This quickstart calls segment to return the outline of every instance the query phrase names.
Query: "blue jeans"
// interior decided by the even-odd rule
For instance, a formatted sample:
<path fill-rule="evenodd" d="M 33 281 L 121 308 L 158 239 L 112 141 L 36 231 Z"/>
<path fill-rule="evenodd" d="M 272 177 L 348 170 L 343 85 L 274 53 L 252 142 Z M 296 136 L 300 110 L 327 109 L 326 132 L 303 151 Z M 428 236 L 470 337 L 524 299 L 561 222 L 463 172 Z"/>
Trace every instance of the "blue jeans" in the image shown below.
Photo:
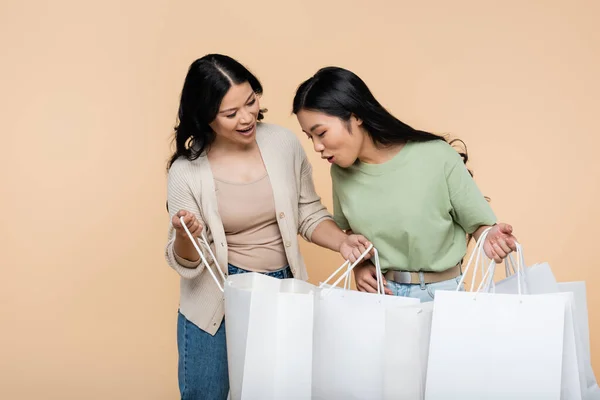
<path fill-rule="evenodd" d="M 182 400 L 226 400 L 229 391 L 228 368 L 226 346 L 226 336 L 225 323 L 222 323 L 214 336 L 202 330 L 185 318 L 182 314 L 178 312 L 177 331 L 177 339 L 179 359 L 178 364 L 178 374 L 179 388 Z M 280 270 L 264 274 L 281 279 L 294 277 L 287 266 Z M 228 269 L 229 275 L 250 272 L 229 264 Z"/>
<path fill-rule="evenodd" d="M 402 284 L 387 280 L 387 287 L 392 291 L 393 295 L 398 296 L 417 298 L 421 300 L 421 302 L 426 302 L 433 301 L 436 290 L 449 290 L 453 291 L 456 290 L 460 281 L 462 276 L 458 276 L 449 280 L 434 283 L 424 284 L 417 283 L 415 284 Z M 464 282 L 460 289 L 460 290 L 464 290 Z"/>

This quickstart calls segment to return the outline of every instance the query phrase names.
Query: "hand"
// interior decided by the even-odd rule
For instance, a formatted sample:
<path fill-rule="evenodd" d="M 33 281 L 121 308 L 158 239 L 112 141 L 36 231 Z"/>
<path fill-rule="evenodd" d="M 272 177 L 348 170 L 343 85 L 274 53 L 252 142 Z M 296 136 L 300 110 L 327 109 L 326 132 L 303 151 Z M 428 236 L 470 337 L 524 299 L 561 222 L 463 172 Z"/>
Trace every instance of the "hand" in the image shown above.
<path fill-rule="evenodd" d="M 372 263 L 368 262 L 369 263 L 364 263 L 355 267 L 354 272 L 357 289 L 362 292 L 377 293 L 377 281 L 376 268 Z M 393 294 L 391 290 L 386 287 L 388 281 L 382 276 L 384 287 L 385 294 L 389 295 Z"/>
<path fill-rule="evenodd" d="M 183 217 L 186 225 L 188 229 L 194 238 L 200 237 L 202 232 L 203 228 L 193 213 L 184 210 L 180 210 L 177 214 L 173 216 L 172 220 L 172 224 L 178 236 L 187 238 L 187 234 L 181 223 L 180 218 Z"/>
<path fill-rule="evenodd" d="M 492 227 L 487 236 L 483 246 L 485 254 L 489 259 L 493 259 L 496 263 L 500 263 L 505 258 L 513 251 L 516 251 L 516 243 L 517 239 L 512 235 L 513 227 L 505 223 L 498 223 Z"/>
<path fill-rule="evenodd" d="M 371 244 L 364 236 L 356 234 L 352 234 L 347 236 L 340 246 L 340 250 L 339 251 L 343 258 L 353 263 L 364 253 Z M 371 250 L 362 260 L 366 260 L 370 258 L 372 252 Z"/>

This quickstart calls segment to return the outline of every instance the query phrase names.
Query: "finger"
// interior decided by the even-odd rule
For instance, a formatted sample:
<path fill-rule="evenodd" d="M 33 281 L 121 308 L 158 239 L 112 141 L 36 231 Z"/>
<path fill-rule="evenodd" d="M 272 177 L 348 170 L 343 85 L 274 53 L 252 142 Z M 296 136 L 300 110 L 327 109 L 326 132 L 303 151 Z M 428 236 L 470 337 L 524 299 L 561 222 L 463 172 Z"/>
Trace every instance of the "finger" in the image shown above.
<path fill-rule="evenodd" d="M 484 252 L 487 258 L 491 260 L 492 259 L 494 259 L 494 253 L 492 247 L 492 246 L 487 240 L 485 244 L 484 242 Z"/>
<path fill-rule="evenodd" d="M 356 244 L 355 247 L 360 253 L 362 255 L 366 250 L 366 249 L 363 245 L 359 243 L 360 244 Z"/>
<path fill-rule="evenodd" d="M 512 251 L 507 242 L 505 239 L 499 239 L 497 243 L 500 248 L 502 249 L 505 254 L 505 256 L 511 252 Z"/>
<path fill-rule="evenodd" d="M 366 275 L 360 282 L 359 284 L 357 281 L 357 286 L 358 286 L 362 287 L 363 291 L 370 293 L 377 293 L 377 286 L 376 281 L 371 278 L 372 279 L 368 279 L 369 275 Z"/>
<path fill-rule="evenodd" d="M 350 264 L 354 264 L 356 261 L 356 257 L 351 253 L 350 253 L 347 258 L 347 261 L 351 262 L 350 263 Z"/>
<path fill-rule="evenodd" d="M 172 219 L 172 224 L 173 226 L 176 230 L 180 230 L 182 228 L 181 221 L 180 221 L 178 216 L 176 215 L 174 215 Z"/>
<path fill-rule="evenodd" d="M 179 210 L 176 215 L 178 217 L 184 217 L 188 214 L 186 210 Z"/>
<path fill-rule="evenodd" d="M 372 244 L 367 240 L 367 238 L 361 235 L 357 235 L 358 242 L 364 245 L 365 249 Z"/>
<path fill-rule="evenodd" d="M 194 220 L 189 230 L 190 230 L 194 237 L 199 237 L 201 232 L 200 225 L 198 221 L 196 220 Z"/>
<path fill-rule="evenodd" d="M 369 273 L 372 278 L 375 282 L 376 285 L 377 273 L 376 268 L 373 266 L 372 266 L 368 268 Z"/>
<path fill-rule="evenodd" d="M 498 256 L 502 259 L 504 259 L 506 257 L 506 253 L 497 242 L 493 244 L 493 249 L 497 256 Z M 498 262 L 498 260 L 494 260 L 497 262 Z"/>
<path fill-rule="evenodd" d="M 494 260 L 496 263 L 500 263 L 502 260 L 495 252 L 494 250 L 491 250 L 491 256 L 489 258 Z"/>
<path fill-rule="evenodd" d="M 506 242 L 508 246 L 512 251 L 516 251 L 517 250 L 516 246 L 516 242 L 517 242 L 516 238 L 513 237 L 515 236 L 512 236 L 508 238 L 507 237 Z"/>
<path fill-rule="evenodd" d="M 354 256 L 355 260 L 355 261 L 360 258 L 360 257 L 362 253 L 358 250 L 360 249 L 354 248 L 352 251 L 352 255 Z"/>
<path fill-rule="evenodd" d="M 392 290 L 386 287 L 385 290 L 385 294 L 388 295 L 393 295 L 393 292 L 391 291 Z"/>
<path fill-rule="evenodd" d="M 197 219 L 193 213 L 188 213 L 184 219 L 186 225 L 191 232 L 192 230 L 192 228 L 197 221 Z"/>
<path fill-rule="evenodd" d="M 513 230 L 512 226 L 508 224 L 504 223 L 500 223 L 502 224 L 499 224 L 499 228 L 500 232 L 507 234 L 511 234 Z"/>

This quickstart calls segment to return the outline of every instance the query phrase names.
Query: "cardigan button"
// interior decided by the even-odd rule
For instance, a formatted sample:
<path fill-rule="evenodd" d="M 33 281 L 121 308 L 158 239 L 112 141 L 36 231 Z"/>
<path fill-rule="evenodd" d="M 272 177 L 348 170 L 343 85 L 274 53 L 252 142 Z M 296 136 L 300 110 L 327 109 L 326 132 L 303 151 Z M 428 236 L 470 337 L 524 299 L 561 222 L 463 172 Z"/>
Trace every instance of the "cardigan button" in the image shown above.
<path fill-rule="evenodd" d="M 291 246 L 291 242 L 289 241 L 285 241 L 285 245 L 286 247 L 290 247 Z"/>
<path fill-rule="evenodd" d="M 279 215 L 280 219 L 282 219 L 286 216 L 285 215 L 282 211 Z"/>

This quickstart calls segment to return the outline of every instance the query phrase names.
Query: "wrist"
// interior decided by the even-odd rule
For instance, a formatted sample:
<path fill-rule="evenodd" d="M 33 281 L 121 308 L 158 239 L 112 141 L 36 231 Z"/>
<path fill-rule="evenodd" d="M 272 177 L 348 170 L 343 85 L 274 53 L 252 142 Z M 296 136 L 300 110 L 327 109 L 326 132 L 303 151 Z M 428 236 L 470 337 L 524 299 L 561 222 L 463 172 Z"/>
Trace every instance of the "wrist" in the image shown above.
<path fill-rule="evenodd" d="M 342 236 L 341 234 L 340 239 L 338 242 L 336 246 L 337 249 L 333 249 L 335 250 L 339 253 L 341 253 L 342 247 L 345 242 L 349 236 L 349 235 L 346 234 L 342 232 Z"/>

